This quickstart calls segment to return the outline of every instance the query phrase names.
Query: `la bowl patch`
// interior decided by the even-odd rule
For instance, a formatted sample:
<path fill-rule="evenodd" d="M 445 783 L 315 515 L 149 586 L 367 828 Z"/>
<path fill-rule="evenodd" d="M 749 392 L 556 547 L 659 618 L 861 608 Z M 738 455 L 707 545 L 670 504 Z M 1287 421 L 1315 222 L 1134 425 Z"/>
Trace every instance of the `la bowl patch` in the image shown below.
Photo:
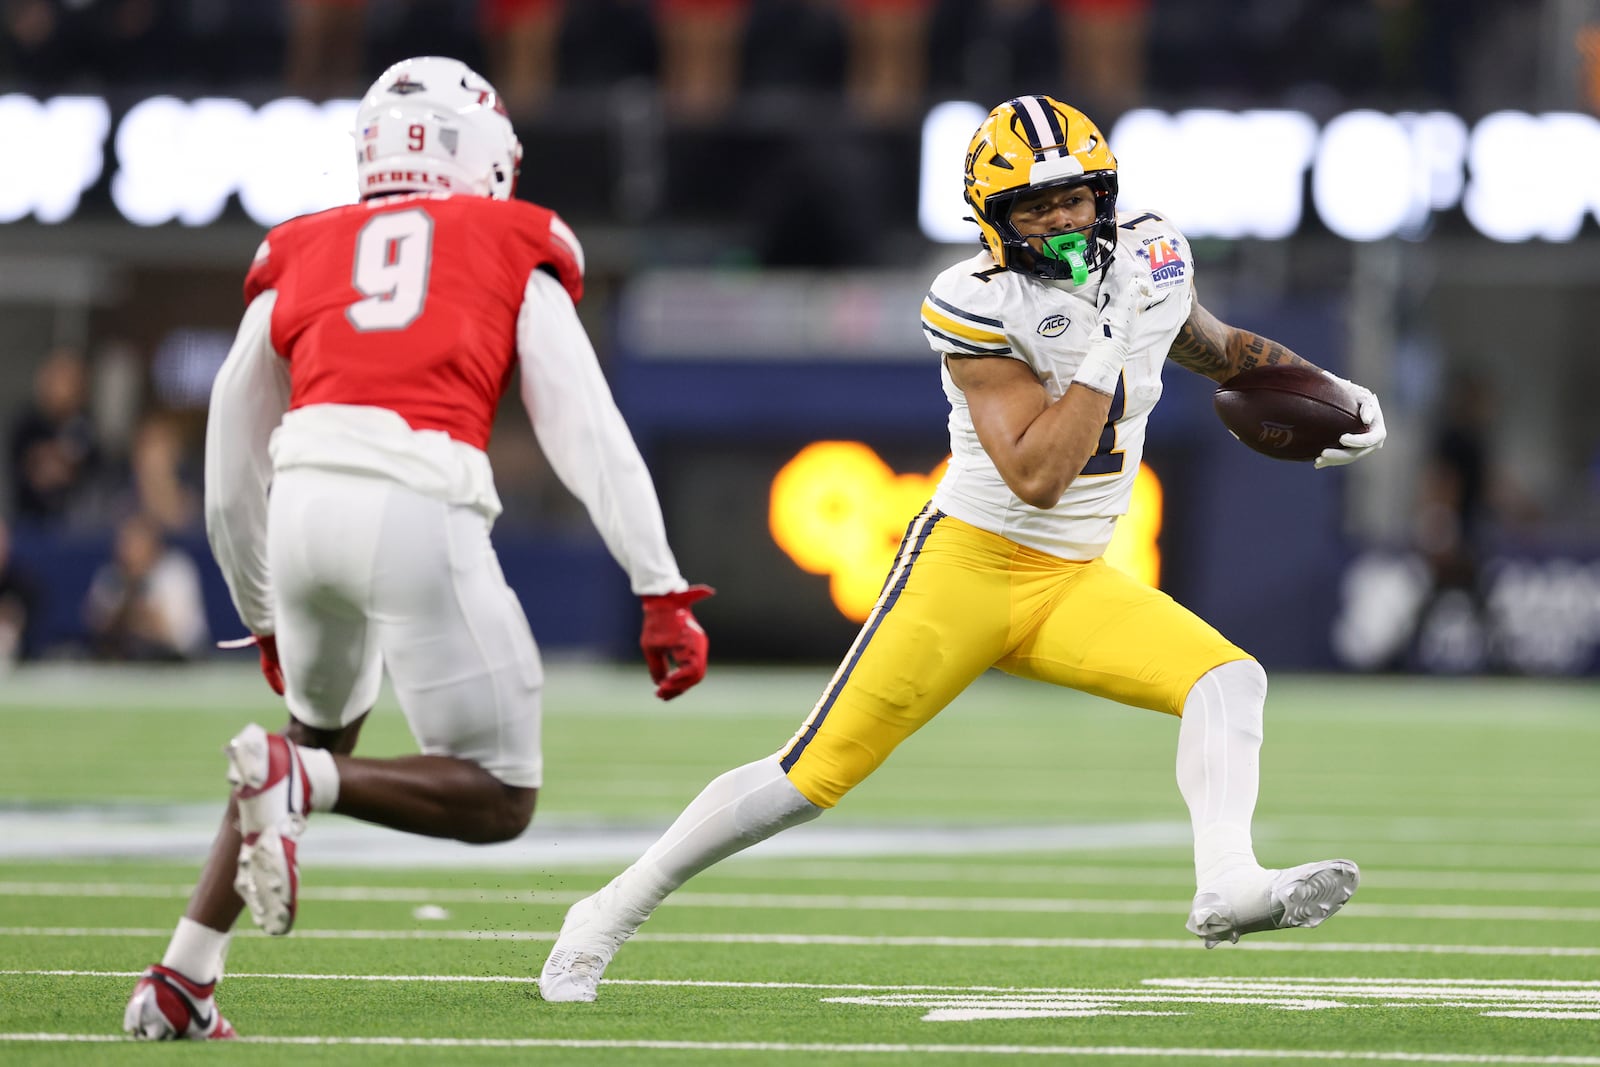
<path fill-rule="evenodd" d="M 1145 239 L 1144 247 L 1137 252 L 1148 261 L 1154 286 L 1158 290 L 1170 288 L 1185 283 L 1189 266 L 1183 257 L 1180 244 L 1169 236 Z"/>

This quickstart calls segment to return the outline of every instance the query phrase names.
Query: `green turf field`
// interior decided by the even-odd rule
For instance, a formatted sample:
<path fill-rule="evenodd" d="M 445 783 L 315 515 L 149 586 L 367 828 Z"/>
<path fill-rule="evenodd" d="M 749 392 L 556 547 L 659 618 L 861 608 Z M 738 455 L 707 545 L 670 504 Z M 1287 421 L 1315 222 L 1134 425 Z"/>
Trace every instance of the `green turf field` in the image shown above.
<path fill-rule="evenodd" d="M 1343 854 L 1363 865 L 1364 884 L 1353 903 L 1321 929 L 1263 934 L 1208 952 L 1182 928 L 1192 890 L 1186 813 L 1172 776 L 1175 720 L 997 676 L 986 677 L 832 814 L 705 874 L 669 901 L 618 957 L 594 1005 L 544 1005 L 532 984 L 566 906 L 623 867 L 712 775 L 776 749 L 805 715 L 830 670 L 716 670 L 700 690 L 667 706 L 651 700 L 644 670 L 552 665 L 546 695 L 546 789 L 526 840 L 485 850 L 417 840 L 321 815 L 305 837 L 299 927 L 288 939 L 240 934 L 218 1000 L 245 1040 L 229 1048 L 136 1045 L 120 1037 L 121 1010 L 136 973 L 164 950 L 224 793 L 219 745 L 246 721 L 281 722 L 282 710 L 251 671 L 28 673 L 0 681 L 0 1063 L 196 1062 L 328 1064 L 923 1064 L 1075 1062 L 1118 1064 L 1388 1062 L 1600 1065 L 1600 688 L 1548 683 L 1275 679 L 1269 708 L 1256 848 L 1269 866 Z M 408 751 L 403 721 L 385 702 L 363 740 L 367 755 Z"/>

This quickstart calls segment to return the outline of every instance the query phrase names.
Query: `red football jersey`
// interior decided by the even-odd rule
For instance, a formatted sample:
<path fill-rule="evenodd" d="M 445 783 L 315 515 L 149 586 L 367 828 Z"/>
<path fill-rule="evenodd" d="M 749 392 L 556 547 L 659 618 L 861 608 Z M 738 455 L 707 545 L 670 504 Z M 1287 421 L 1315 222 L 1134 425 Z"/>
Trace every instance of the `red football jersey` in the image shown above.
<path fill-rule="evenodd" d="M 570 230 L 551 210 L 523 201 L 420 194 L 377 199 L 293 219 L 269 231 L 244 282 L 246 304 L 267 289 L 278 291 L 271 323 L 272 347 L 290 363 L 291 409 L 322 403 L 378 406 L 398 412 L 414 430 L 437 430 L 484 450 L 494 416 L 517 359 L 516 327 L 527 280 L 535 269 L 551 269 L 576 303 L 582 296 L 582 255 Z"/>

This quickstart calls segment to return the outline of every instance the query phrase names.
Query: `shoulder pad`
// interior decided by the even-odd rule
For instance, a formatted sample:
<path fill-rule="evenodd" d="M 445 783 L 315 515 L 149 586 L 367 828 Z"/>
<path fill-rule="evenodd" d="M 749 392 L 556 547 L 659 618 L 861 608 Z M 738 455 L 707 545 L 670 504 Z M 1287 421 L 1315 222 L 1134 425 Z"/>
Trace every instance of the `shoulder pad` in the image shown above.
<path fill-rule="evenodd" d="M 582 245 L 573 230 L 552 210 L 527 201 L 512 200 L 508 201 L 483 201 L 506 220 L 500 223 L 507 228 L 528 258 L 529 269 L 546 268 L 555 275 L 576 304 L 582 299 L 586 264 Z"/>
<path fill-rule="evenodd" d="M 1007 295 L 1018 278 L 1012 271 L 996 267 L 987 255 L 980 255 L 947 269 L 935 279 L 921 306 L 921 322 L 925 337 L 934 351 L 981 355 L 1012 355 L 1012 350 L 1005 331 L 1004 310 Z"/>

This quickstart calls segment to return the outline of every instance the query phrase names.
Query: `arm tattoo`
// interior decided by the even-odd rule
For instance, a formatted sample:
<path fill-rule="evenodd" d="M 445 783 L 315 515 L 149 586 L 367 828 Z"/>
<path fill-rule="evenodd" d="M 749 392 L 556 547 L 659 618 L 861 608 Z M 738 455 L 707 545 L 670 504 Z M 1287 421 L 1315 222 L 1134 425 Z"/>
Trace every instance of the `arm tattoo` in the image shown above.
<path fill-rule="evenodd" d="M 1264 365 L 1313 365 L 1281 344 L 1268 338 L 1223 324 L 1197 302 L 1171 346 L 1167 356 L 1179 365 L 1220 382 L 1241 371 Z"/>
<path fill-rule="evenodd" d="M 1226 353 L 1227 328 L 1195 301 L 1189 316 L 1169 349 L 1168 358 L 1180 366 L 1205 376 L 1221 381 L 1227 377 L 1230 365 Z"/>
<path fill-rule="evenodd" d="M 1237 371 L 1247 370 L 1260 365 L 1296 364 L 1310 366 L 1309 362 L 1300 357 L 1276 341 L 1245 331 L 1236 331 L 1238 338 L 1244 342 L 1237 353 L 1235 367 Z"/>

